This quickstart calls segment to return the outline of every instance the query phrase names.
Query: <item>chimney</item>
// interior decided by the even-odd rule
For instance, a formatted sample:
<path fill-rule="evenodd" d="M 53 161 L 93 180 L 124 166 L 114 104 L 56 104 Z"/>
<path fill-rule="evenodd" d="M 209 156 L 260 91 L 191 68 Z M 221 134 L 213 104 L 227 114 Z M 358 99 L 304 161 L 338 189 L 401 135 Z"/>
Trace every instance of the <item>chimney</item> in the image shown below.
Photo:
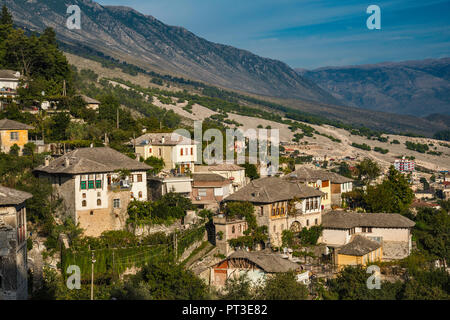
<path fill-rule="evenodd" d="M 47 167 L 49 166 L 50 162 L 50 157 L 48 156 L 46 157 L 45 158 L 44 166 Z"/>
<path fill-rule="evenodd" d="M 92 142 L 90 145 L 90 148 L 93 148 L 94 146 L 94 144 Z"/>
<path fill-rule="evenodd" d="M 166 137 L 162 136 L 161 141 L 162 144 L 166 143 L 165 142 L 165 138 Z"/>
<path fill-rule="evenodd" d="M 66 157 L 65 160 L 65 167 L 69 167 L 70 165 L 70 161 L 68 157 Z"/>

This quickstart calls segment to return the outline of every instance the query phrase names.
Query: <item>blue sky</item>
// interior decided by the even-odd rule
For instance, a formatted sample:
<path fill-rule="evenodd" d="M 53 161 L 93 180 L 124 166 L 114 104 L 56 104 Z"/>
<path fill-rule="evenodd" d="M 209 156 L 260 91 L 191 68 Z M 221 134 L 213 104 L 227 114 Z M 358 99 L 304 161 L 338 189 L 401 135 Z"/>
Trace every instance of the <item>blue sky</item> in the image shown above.
<path fill-rule="evenodd" d="M 420 59 L 450 57 L 450 0 L 372 0 L 368 1 L 346 0 L 116 0 L 96 0 L 103 5 L 119 5 L 130 6 L 143 13 L 151 15 L 167 24 L 181 26 L 210 41 L 226 44 L 245 49 L 262 56 L 284 61 L 292 67 L 310 68 Z M 365 10 L 372 3 L 381 7 L 381 30 L 368 30 L 365 22 L 369 16 Z"/>

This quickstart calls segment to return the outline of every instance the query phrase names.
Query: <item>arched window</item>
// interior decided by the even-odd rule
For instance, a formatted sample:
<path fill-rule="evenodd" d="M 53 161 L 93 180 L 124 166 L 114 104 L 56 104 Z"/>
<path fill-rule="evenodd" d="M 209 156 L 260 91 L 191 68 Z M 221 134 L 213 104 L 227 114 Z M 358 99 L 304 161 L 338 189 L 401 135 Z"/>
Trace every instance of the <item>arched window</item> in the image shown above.
<path fill-rule="evenodd" d="M 86 207 L 87 206 L 87 202 L 88 201 L 84 200 L 82 202 L 82 207 Z"/>
<path fill-rule="evenodd" d="M 143 197 L 142 191 L 139 191 L 139 195 L 138 193 L 140 199 L 141 198 Z"/>
<path fill-rule="evenodd" d="M 101 204 L 101 199 L 97 199 L 97 206 L 101 206 L 102 202 Z"/>

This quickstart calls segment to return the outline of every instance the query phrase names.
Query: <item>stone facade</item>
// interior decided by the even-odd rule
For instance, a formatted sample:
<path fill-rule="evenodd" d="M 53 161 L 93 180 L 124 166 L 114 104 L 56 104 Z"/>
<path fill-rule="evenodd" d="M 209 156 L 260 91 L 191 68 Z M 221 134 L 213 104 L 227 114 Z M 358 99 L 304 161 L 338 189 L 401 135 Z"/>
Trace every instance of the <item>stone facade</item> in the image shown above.
<path fill-rule="evenodd" d="M 23 203 L 19 205 L 6 207 L 0 205 L 0 300 L 26 300 L 28 287 L 27 284 L 27 270 L 26 221 L 26 210 Z"/>

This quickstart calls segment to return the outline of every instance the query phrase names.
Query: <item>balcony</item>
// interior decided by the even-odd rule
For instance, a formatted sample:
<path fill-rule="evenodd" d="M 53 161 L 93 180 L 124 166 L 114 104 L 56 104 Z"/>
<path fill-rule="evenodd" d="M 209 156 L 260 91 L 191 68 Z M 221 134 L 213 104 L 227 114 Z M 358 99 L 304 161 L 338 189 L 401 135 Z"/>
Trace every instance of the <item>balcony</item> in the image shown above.
<path fill-rule="evenodd" d="M 132 187 L 133 184 L 128 180 L 121 180 L 117 182 L 113 182 L 109 185 L 108 186 L 108 190 L 113 192 L 130 191 Z"/>

